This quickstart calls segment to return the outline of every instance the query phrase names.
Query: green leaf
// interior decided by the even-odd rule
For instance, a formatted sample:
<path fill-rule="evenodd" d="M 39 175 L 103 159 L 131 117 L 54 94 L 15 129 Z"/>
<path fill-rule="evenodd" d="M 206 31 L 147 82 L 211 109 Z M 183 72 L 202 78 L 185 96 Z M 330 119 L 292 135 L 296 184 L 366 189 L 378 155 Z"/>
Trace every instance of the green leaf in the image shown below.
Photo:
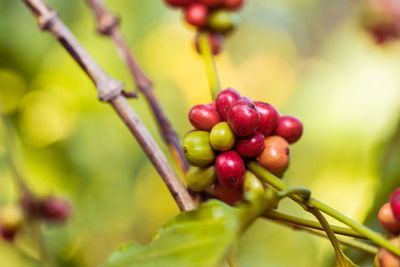
<path fill-rule="evenodd" d="M 168 267 L 191 266 L 199 266 L 203 267 L 212 266 L 216 266 L 222 263 L 228 254 L 230 249 L 243 231 L 262 213 L 267 209 L 273 206 L 276 200 L 276 192 L 268 189 L 266 195 L 248 195 L 247 198 L 252 200 L 238 207 L 232 207 L 216 200 L 212 200 L 202 205 L 197 209 L 193 211 L 183 212 L 159 229 L 151 243 L 144 246 L 134 243 L 127 244 L 122 246 L 112 254 L 104 266 L 106 267 L 129 266 L 143 266 L 147 267 L 158 266 Z"/>

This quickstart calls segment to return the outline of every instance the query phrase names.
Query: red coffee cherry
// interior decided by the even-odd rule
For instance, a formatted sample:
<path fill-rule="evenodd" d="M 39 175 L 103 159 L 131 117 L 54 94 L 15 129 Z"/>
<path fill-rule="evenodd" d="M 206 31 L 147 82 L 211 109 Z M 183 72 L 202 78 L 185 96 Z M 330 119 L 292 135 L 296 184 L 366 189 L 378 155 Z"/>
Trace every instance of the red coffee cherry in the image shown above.
<path fill-rule="evenodd" d="M 225 7 L 231 10 L 236 10 L 240 8 L 241 8 L 244 3 L 244 0 L 224 0 L 223 3 L 224 7 Z"/>
<path fill-rule="evenodd" d="M 400 233 L 400 221 L 395 218 L 393 213 L 391 207 L 390 203 L 385 203 L 380 209 L 378 214 L 378 218 L 382 226 L 388 231 L 394 234 L 396 234 Z"/>
<path fill-rule="evenodd" d="M 210 131 L 214 126 L 215 125 L 220 122 L 220 118 L 217 112 L 208 106 L 206 105 L 197 105 L 192 108 L 189 113 L 189 119 L 191 123 L 195 128 L 199 130 Z"/>
<path fill-rule="evenodd" d="M 62 222 L 66 220 L 69 216 L 70 212 L 70 204 L 65 200 L 51 196 L 41 201 L 40 206 L 40 213 L 42 217 L 49 221 L 58 222 Z"/>
<path fill-rule="evenodd" d="M 295 143 L 302 135 L 303 130 L 303 126 L 300 120 L 295 117 L 291 116 L 283 116 L 279 118 L 278 125 L 276 129 L 274 134 L 280 136 L 284 138 L 291 144 L 291 143 Z"/>
<path fill-rule="evenodd" d="M 199 0 L 199 2 L 205 5 L 210 8 L 215 8 L 222 5 L 224 1 L 222 0 Z"/>
<path fill-rule="evenodd" d="M 235 189 L 230 188 L 220 185 L 222 184 L 216 183 L 214 189 L 216 197 L 222 201 L 230 205 L 233 205 L 243 200 L 243 192 L 241 188 Z"/>
<path fill-rule="evenodd" d="M 241 157 L 236 152 L 231 150 L 232 151 L 225 152 L 218 155 L 215 162 L 215 166 L 219 183 L 224 186 L 235 189 L 241 187 L 244 181 L 245 167 L 244 163 Z"/>
<path fill-rule="evenodd" d="M 400 220 L 400 188 L 397 188 L 392 194 L 390 198 L 390 203 L 391 207 L 394 217 L 398 220 Z"/>
<path fill-rule="evenodd" d="M 170 6 L 175 7 L 183 7 L 187 6 L 195 1 L 193 0 L 164 0 L 165 3 Z"/>
<path fill-rule="evenodd" d="M 254 104 L 245 99 L 242 99 L 235 102 L 228 111 L 227 116 L 227 120 L 233 131 L 237 135 L 242 137 L 250 135 L 255 132 L 259 125 L 260 120 L 260 116 Z"/>
<path fill-rule="evenodd" d="M 247 137 L 243 137 L 239 138 L 237 142 L 236 141 L 235 150 L 243 157 L 255 157 L 259 155 L 264 149 L 265 145 L 264 144 L 264 136 L 258 131 Z"/>
<path fill-rule="evenodd" d="M 269 136 L 275 131 L 278 124 L 279 116 L 279 114 L 275 108 L 270 104 L 258 101 L 254 102 L 254 103 L 260 115 L 260 122 L 259 126 L 257 130 L 261 132 L 265 137 Z"/>
<path fill-rule="evenodd" d="M 229 88 L 224 90 L 217 96 L 216 103 L 217 110 L 220 116 L 221 120 L 226 121 L 227 119 L 227 113 L 232 104 L 241 98 L 240 94 L 235 90 L 231 88 Z"/>
<path fill-rule="evenodd" d="M 286 140 L 281 137 L 277 136 L 271 136 L 264 139 L 264 143 L 265 147 L 262 153 L 258 156 L 257 160 L 259 164 L 269 171 L 274 174 L 279 174 L 287 168 L 289 162 L 290 156 L 289 144 Z"/>
<path fill-rule="evenodd" d="M 207 20 L 208 10 L 206 6 L 202 4 L 198 3 L 193 3 L 188 6 L 185 10 L 185 20 L 190 24 L 198 27 L 202 27 L 206 25 L 207 24 Z"/>
<path fill-rule="evenodd" d="M 223 35 L 222 35 L 219 33 L 212 32 L 208 32 L 207 34 L 208 36 L 209 42 L 211 49 L 212 54 L 215 55 L 219 54 L 222 50 L 223 42 Z M 200 54 L 201 54 L 200 50 L 199 41 L 199 35 L 196 35 L 195 43 L 196 51 Z"/>
<path fill-rule="evenodd" d="M 387 250 L 381 247 L 378 251 L 377 256 L 379 264 L 380 267 L 400 267 L 400 258 L 393 254 Z M 397 237 L 390 239 L 390 242 L 396 246 L 396 247 L 400 247 L 400 241 L 398 237 Z"/>
<path fill-rule="evenodd" d="M 216 111 L 217 111 L 216 103 L 215 102 L 211 102 L 213 103 L 207 104 L 208 107 Z"/>

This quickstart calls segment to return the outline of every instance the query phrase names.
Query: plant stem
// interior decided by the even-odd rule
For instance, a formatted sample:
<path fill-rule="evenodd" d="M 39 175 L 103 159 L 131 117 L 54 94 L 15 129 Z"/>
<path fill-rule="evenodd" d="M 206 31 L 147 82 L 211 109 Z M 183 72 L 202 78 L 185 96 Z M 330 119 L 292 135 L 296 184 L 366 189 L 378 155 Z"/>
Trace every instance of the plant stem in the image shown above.
<path fill-rule="evenodd" d="M 136 61 L 131 52 L 123 36 L 119 30 L 118 27 L 120 20 L 107 9 L 101 0 L 86 0 L 87 4 L 91 7 L 95 15 L 97 23 L 97 29 L 99 33 L 112 38 L 118 50 L 123 56 L 136 83 L 136 87 L 141 91 L 149 105 L 157 122 L 161 134 L 169 149 L 172 156 L 183 174 L 185 174 L 189 166 L 183 154 L 179 139 L 170 122 L 167 118 L 159 102 L 153 93 L 152 89 L 153 85 L 149 78 L 145 74 Z"/>
<path fill-rule="evenodd" d="M 367 238 L 377 244 L 387 249 L 398 256 L 400 256 L 400 249 L 394 245 L 383 236 L 367 227 L 351 219 L 339 212 L 325 204 L 311 197 L 307 202 L 300 196 L 294 195 L 290 197 L 295 201 L 302 204 L 310 207 L 314 207 L 319 210 L 338 220 L 347 225 Z M 283 181 L 269 172 L 256 162 L 252 161 L 248 161 L 246 164 L 247 168 L 251 170 L 254 174 L 278 190 L 282 190 L 288 187 Z"/>
<path fill-rule="evenodd" d="M 318 222 L 305 219 L 285 214 L 271 210 L 264 212 L 263 217 L 264 217 L 275 221 L 289 223 L 297 227 L 311 228 L 319 230 L 324 230 L 320 223 Z M 338 226 L 331 225 L 331 227 L 335 234 L 338 234 L 357 238 L 366 239 L 368 239 L 366 237 L 357 232 L 352 229 L 347 228 Z"/>
<path fill-rule="evenodd" d="M 221 90 L 221 88 L 217 71 L 216 67 L 212 53 L 208 36 L 208 32 L 200 30 L 198 33 L 199 35 L 199 46 L 201 54 L 202 55 L 206 70 L 206 74 L 208 79 L 211 95 L 213 100 L 217 100 L 216 99 L 218 95 Z"/>
<path fill-rule="evenodd" d="M 164 181 L 175 200 L 181 210 L 188 210 L 196 208 L 196 204 L 169 164 L 165 156 L 143 124 L 128 103 L 123 93 L 124 89 L 123 83 L 114 79 L 106 73 L 84 48 L 58 16 L 57 12 L 52 9 L 42 0 L 22 0 L 29 7 L 36 19 L 40 28 L 53 34 L 85 72 L 94 83 L 98 92 L 98 96 L 101 101 L 110 103 L 118 113 L 122 119 L 136 138 L 144 151 L 149 158 Z"/>

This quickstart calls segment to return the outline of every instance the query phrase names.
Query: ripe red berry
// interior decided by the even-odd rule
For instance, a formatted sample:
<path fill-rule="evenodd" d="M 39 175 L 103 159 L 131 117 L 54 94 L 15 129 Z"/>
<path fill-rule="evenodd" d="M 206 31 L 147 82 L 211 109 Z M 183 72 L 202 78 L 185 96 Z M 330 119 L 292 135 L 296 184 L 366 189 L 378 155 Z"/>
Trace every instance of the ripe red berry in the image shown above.
<path fill-rule="evenodd" d="M 219 33 L 212 32 L 208 32 L 208 36 L 209 42 L 211 49 L 212 54 L 215 55 L 219 54 L 222 50 L 223 42 L 223 35 L 222 35 Z M 195 43 L 196 51 L 200 54 L 201 54 L 200 50 L 199 41 L 199 35 L 196 35 Z"/>
<path fill-rule="evenodd" d="M 257 130 L 259 131 L 266 137 L 270 136 L 275 131 L 278 124 L 279 116 L 279 114 L 275 108 L 270 104 L 258 101 L 254 102 L 254 103 L 260 115 L 260 122 L 259 126 Z"/>
<path fill-rule="evenodd" d="M 227 119 L 227 113 L 232 104 L 241 98 L 240 94 L 235 90 L 231 88 L 229 88 L 224 90 L 217 96 L 216 103 L 217 110 L 220 116 L 221 120 L 226 121 Z"/>
<path fill-rule="evenodd" d="M 378 214 L 378 218 L 382 226 L 388 231 L 394 234 L 396 234 L 400 233 L 400 221 L 395 218 L 391 208 L 390 203 L 385 203 L 380 209 Z"/>
<path fill-rule="evenodd" d="M 398 220 L 400 220 L 400 188 L 399 188 L 395 190 L 390 197 L 390 204 L 394 217 Z"/>
<path fill-rule="evenodd" d="M 254 104 L 245 99 L 240 99 L 233 104 L 228 111 L 227 116 L 227 120 L 233 131 L 237 135 L 242 137 L 250 135 L 255 132 L 259 125 L 260 121 L 260 116 Z"/>
<path fill-rule="evenodd" d="M 230 150 L 232 151 L 225 152 L 218 155 L 215 162 L 215 166 L 219 183 L 224 186 L 235 189 L 241 187 L 244 181 L 245 167 L 244 163 L 242 159 L 236 151 Z"/>
<path fill-rule="evenodd" d="M 207 104 L 208 107 L 216 111 L 217 111 L 216 103 L 215 102 L 211 102 L 213 103 Z"/>
<path fill-rule="evenodd" d="M 195 1 L 193 0 L 164 0 L 167 5 L 174 7 L 183 7 L 187 6 Z"/>
<path fill-rule="evenodd" d="M 189 119 L 191 123 L 195 128 L 199 130 L 210 131 L 213 127 L 215 125 L 220 122 L 220 118 L 217 112 L 208 106 L 206 105 L 197 105 L 192 108 L 189 113 Z"/>
<path fill-rule="evenodd" d="M 255 132 L 255 133 L 247 137 L 245 137 L 239 138 L 237 142 L 236 141 L 235 149 L 241 156 L 246 157 L 255 157 L 259 155 L 263 150 L 265 146 L 264 145 L 264 138 L 263 134 L 258 131 Z"/>
<path fill-rule="evenodd" d="M 244 0 L 224 0 L 223 3 L 224 7 L 225 7 L 231 10 L 236 10 L 240 8 L 241 8 L 244 3 Z"/>
<path fill-rule="evenodd" d="M 206 25 L 207 23 L 208 10 L 206 6 L 202 4 L 198 3 L 193 3 L 188 6 L 185 10 L 185 18 L 188 23 L 198 27 L 202 27 Z"/>
<path fill-rule="evenodd" d="M 222 0 L 199 0 L 199 2 L 205 5 L 210 8 L 214 8 L 219 6 L 223 4 L 224 1 Z"/>
<path fill-rule="evenodd" d="M 265 148 L 262 153 L 258 156 L 257 160 L 263 167 L 269 171 L 274 174 L 279 174 L 287 168 L 289 162 L 290 156 L 289 144 L 286 140 L 281 137 L 277 136 L 271 136 L 264 139 Z"/>
<path fill-rule="evenodd" d="M 228 204 L 233 205 L 243 200 L 243 192 L 241 188 L 235 189 L 230 188 L 220 185 L 222 184 L 216 183 L 214 189 L 216 197 L 222 201 Z"/>
<path fill-rule="evenodd" d="M 274 134 L 280 136 L 284 138 L 291 144 L 291 143 L 295 143 L 302 136 L 303 130 L 303 126 L 300 120 L 295 117 L 291 116 L 283 116 L 279 118 L 277 127 Z"/>
<path fill-rule="evenodd" d="M 65 221 L 68 217 L 70 213 L 70 204 L 65 200 L 54 197 L 51 196 L 43 200 L 40 204 L 40 214 L 47 220 L 56 222 L 60 222 Z"/>

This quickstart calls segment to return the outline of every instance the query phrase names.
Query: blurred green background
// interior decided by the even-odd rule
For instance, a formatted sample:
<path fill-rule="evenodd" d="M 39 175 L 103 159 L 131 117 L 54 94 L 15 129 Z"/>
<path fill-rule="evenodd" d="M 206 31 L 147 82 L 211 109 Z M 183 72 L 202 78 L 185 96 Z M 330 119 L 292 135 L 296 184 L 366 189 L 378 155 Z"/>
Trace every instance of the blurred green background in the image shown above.
<path fill-rule="evenodd" d="M 224 51 L 216 60 L 223 87 L 233 86 L 244 95 L 273 104 L 284 114 L 296 115 L 303 121 L 305 129 L 302 140 L 293 146 L 291 165 L 285 177 L 286 182 L 311 188 L 314 196 L 355 219 L 363 222 L 375 204 L 368 221 L 378 230 L 382 230 L 374 221 L 376 209 L 400 183 L 398 161 L 400 150 L 393 149 L 397 136 L 400 105 L 400 45 L 396 43 L 377 47 L 360 25 L 360 1 L 306 0 L 249 0 L 240 14 L 240 27 L 226 42 Z M 19 0 L 0 0 L 0 97 L 17 133 L 13 144 L 19 168 L 30 187 L 40 196 L 55 194 L 64 196 L 73 203 L 73 214 L 68 223 L 61 225 L 46 225 L 43 230 L 45 244 L 63 266 L 98 266 L 121 243 L 133 240 L 142 243 L 148 242 L 156 230 L 178 212 L 176 205 L 137 143 L 111 108 L 99 102 L 93 85 L 67 53 L 49 34 L 40 32 L 30 12 Z M 105 2 L 122 20 L 122 31 L 139 62 L 155 83 L 155 93 L 180 136 L 191 129 L 187 116 L 190 106 L 211 101 L 202 60 L 193 49 L 194 30 L 183 23 L 181 11 L 166 8 L 161 0 L 131 1 L 115 0 Z M 282 227 L 274 223 L 260 219 L 241 238 L 238 251 L 241 266 L 305 266 L 334 266 L 334 255 L 329 243 L 322 239 Z M 134 84 L 124 63 L 111 40 L 96 34 L 93 15 L 82 0 L 48 0 L 49 4 L 59 10 L 60 16 L 99 63 L 114 77 L 124 81 L 128 89 L 134 89 Z M 0 266 L 36 266 L 32 258 L 38 257 L 28 233 L 21 233 L 14 246 L 0 240 Z M 0 205 L 15 202 L 18 195 L 4 158 L 4 146 L 0 143 Z M 163 149 L 167 153 L 144 99 L 129 101 Z M 280 207 L 282 211 L 304 216 L 304 212 L 289 202 L 284 202 Z M 383 191 L 374 203 L 375 193 Z"/>

